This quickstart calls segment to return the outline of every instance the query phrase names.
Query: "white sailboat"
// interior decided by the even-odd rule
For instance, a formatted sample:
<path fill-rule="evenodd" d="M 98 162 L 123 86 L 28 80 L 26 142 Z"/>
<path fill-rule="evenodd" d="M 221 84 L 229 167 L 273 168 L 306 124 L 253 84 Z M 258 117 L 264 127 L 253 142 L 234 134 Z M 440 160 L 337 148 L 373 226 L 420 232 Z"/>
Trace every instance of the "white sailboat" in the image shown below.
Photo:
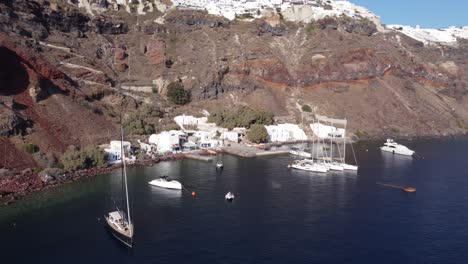
<path fill-rule="evenodd" d="M 302 147 L 301 148 L 293 147 L 289 150 L 289 154 L 306 158 L 310 159 L 311 157 L 312 159 L 312 154 L 306 151 L 305 150 L 303 139 L 301 143 Z M 302 120 L 302 124 L 301 125 L 303 130 L 303 116 L 301 116 Z"/>
<path fill-rule="evenodd" d="M 301 149 L 296 147 L 292 147 L 289 151 L 289 154 L 306 158 L 312 158 L 312 154 Z"/>
<path fill-rule="evenodd" d="M 315 148 L 316 157 L 314 157 L 314 147 L 316 147 L 315 140 L 313 137 L 312 144 L 312 150 L 310 154 L 310 158 L 308 159 L 301 160 L 297 160 L 291 164 L 290 163 L 290 167 L 295 169 L 307 171 L 320 173 L 324 173 L 328 172 L 329 169 L 323 164 L 318 162 L 318 150 L 317 151 L 318 145 L 318 141 L 317 144 L 317 148 Z M 317 160 L 314 160 L 314 158 L 317 159 Z"/>
<path fill-rule="evenodd" d="M 340 158 L 338 162 L 333 160 L 333 147 L 331 141 L 330 151 L 331 152 L 330 156 L 330 160 L 327 166 L 332 170 L 342 171 L 343 170 L 357 171 L 359 166 L 346 163 L 346 133 L 347 119 L 338 119 L 330 118 L 325 116 L 315 115 L 319 123 L 321 121 L 331 125 L 332 127 L 339 126 L 345 130 L 341 134 L 344 140 L 344 152 L 342 158 L 339 145 L 337 148 L 339 152 Z M 337 135 L 338 131 L 334 131 L 334 135 L 331 136 L 331 140 Z M 354 157 L 356 164 L 357 164 L 356 158 L 354 154 L 354 149 L 352 148 Z"/>
<path fill-rule="evenodd" d="M 106 222 L 110 230 L 114 237 L 120 241 L 125 245 L 131 248 L 133 247 L 133 240 L 134 228 L 133 224 L 131 220 L 130 211 L 127 180 L 125 154 L 123 148 L 123 129 L 121 126 L 121 154 L 123 167 L 122 170 L 122 178 L 125 189 L 126 211 L 120 210 L 116 207 L 116 211 L 109 212 L 108 215 L 105 215 Z"/>
<path fill-rule="evenodd" d="M 290 167 L 295 169 L 313 172 L 324 173 L 328 172 L 328 170 L 324 165 L 317 163 L 312 160 L 306 159 L 302 160 L 297 160 L 290 165 Z"/>

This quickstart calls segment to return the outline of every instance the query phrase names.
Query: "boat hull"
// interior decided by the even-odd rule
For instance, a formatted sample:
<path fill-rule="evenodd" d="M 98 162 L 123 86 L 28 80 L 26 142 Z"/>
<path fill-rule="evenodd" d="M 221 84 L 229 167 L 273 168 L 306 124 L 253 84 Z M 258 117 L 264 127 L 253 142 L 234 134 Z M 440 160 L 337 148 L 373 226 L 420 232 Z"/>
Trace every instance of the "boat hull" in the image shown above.
<path fill-rule="evenodd" d="M 130 236 L 118 230 L 116 226 L 111 222 L 107 216 L 104 216 L 106 220 L 108 230 L 115 238 L 126 246 L 130 247 L 131 249 L 133 246 L 133 237 Z M 130 228 L 133 230 L 133 226 L 132 224 Z M 133 232 L 134 231 L 130 232 L 133 233 Z"/>
<path fill-rule="evenodd" d="M 182 185 L 179 182 L 175 181 L 166 182 L 162 182 L 155 180 L 149 182 L 150 185 L 167 189 L 180 190 L 182 189 Z"/>
<path fill-rule="evenodd" d="M 356 171 L 358 170 L 358 166 L 347 164 L 343 163 L 342 166 L 344 170 L 351 171 Z"/>
<path fill-rule="evenodd" d="M 311 158 L 312 156 L 312 154 L 304 151 L 291 150 L 290 149 L 289 154 L 298 156 L 307 158 Z"/>
<path fill-rule="evenodd" d="M 343 166 L 342 166 L 339 164 L 327 164 L 328 169 L 334 171 L 342 171 L 344 170 Z"/>
<path fill-rule="evenodd" d="M 307 171 L 320 173 L 324 173 L 328 172 L 328 170 L 325 166 L 309 165 L 306 166 L 302 165 L 293 164 L 292 166 L 291 164 L 291 168 Z"/>
<path fill-rule="evenodd" d="M 407 149 L 390 148 L 385 146 L 384 146 L 380 148 L 383 151 L 406 156 L 412 156 L 414 153 L 414 151 Z"/>

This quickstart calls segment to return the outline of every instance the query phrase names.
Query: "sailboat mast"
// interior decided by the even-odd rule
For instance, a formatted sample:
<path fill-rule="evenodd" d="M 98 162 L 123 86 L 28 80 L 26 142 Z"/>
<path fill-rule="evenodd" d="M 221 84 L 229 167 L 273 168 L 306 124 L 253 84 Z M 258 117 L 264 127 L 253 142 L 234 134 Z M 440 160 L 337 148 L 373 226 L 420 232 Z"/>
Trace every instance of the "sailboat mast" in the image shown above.
<path fill-rule="evenodd" d="M 312 137 L 312 142 L 311 157 L 312 161 L 314 161 L 314 154 L 315 138 L 315 131 L 311 131 L 313 132 Z"/>
<path fill-rule="evenodd" d="M 126 169 L 125 154 L 123 146 L 123 128 L 121 125 L 121 154 L 123 166 L 123 171 L 125 190 L 126 199 L 127 211 L 128 221 L 128 225 L 131 226 L 131 221 L 129 205 L 128 192 L 127 180 Z M 130 228 L 131 236 L 132 234 L 132 228 Z"/>
<path fill-rule="evenodd" d="M 336 134 L 336 130 L 334 134 L 333 133 L 331 134 L 330 143 L 330 163 L 333 163 L 333 139 Z M 331 125 L 333 128 L 333 122 L 331 119 Z"/>
<path fill-rule="evenodd" d="M 346 163 L 346 130 L 347 122 L 346 120 L 344 127 L 345 131 L 344 129 L 344 150 L 343 159 L 343 163 Z"/>

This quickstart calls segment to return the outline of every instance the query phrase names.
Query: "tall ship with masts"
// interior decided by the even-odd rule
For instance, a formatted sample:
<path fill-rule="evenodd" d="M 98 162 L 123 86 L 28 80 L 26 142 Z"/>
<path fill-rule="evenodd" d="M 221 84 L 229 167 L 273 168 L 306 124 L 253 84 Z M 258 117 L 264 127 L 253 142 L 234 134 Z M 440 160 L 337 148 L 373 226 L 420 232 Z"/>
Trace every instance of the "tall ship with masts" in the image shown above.
<path fill-rule="evenodd" d="M 122 203 L 125 203 L 126 211 L 122 210 L 117 207 L 115 211 L 109 212 L 105 217 L 108 226 L 113 236 L 125 245 L 131 248 L 133 247 L 133 242 L 134 228 L 133 224 L 131 220 L 129 199 L 128 194 L 128 187 L 126 171 L 126 167 L 125 154 L 123 146 L 123 129 L 121 126 L 121 145 L 122 171 L 122 180 L 124 192 L 123 190 L 122 195 Z"/>

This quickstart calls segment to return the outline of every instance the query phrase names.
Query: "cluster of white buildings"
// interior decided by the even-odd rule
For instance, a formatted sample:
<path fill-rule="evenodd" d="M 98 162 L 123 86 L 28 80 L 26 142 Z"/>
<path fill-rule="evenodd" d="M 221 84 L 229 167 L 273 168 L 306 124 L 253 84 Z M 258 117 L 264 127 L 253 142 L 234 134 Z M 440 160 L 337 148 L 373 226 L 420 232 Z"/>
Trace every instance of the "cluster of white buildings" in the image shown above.
<path fill-rule="evenodd" d="M 304 131 L 298 126 L 300 125 L 285 123 L 287 124 L 282 124 L 265 126 L 266 129 L 268 133 L 270 142 L 283 142 L 294 141 L 307 140 L 307 137 Z"/>
<path fill-rule="evenodd" d="M 380 18 L 366 8 L 358 6 L 348 1 L 340 1 L 330 0 L 326 1 L 316 0 L 173 0 L 173 6 L 182 9 L 206 10 L 210 14 L 225 17 L 232 20 L 239 16 L 248 14 L 253 17 L 261 17 L 269 13 L 264 11 L 272 10 L 276 11 L 277 9 L 281 11 L 284 19 L 291 21 L 296 21 L 309 22 L 313 19 L 321 19 L 327 16 L 335 16 L 346 15 L 352 17 L 365 17 L 379 24 L 380 26 Z"/>
<path fill-rule="evenodd" d="M 426 45 L 436 44 L 451 45 L 455 45 L 458 39 L 468 39 L 468 26 L 460 27 L 452 27 L 441 29 L 436 29 L 422 28 L 419 26 L 413 27 L 409 26 L 395 25 L 390 25 L 387 27 L 400 32 L 414 39 L 422 42 Z"/>
<path fill-rule="evenodd" d="M 216 126 L 216 124 L 207 122 L 207 117 L 199 117 L 182 115 L 174 118 L 175 122 L 180 126 L 181 130 L 164 131 L 160 133 L 151 135 L 146 142 L 138 141 L 140 145 L 140 149 L 150 155 L 155 154 L 175 153 L 183 151 L 214 148 L 221 147 L 233 143 L 239 143 L 246 134 L 246 128 L 235 128 L 231 130 Z M 345 136 L 346 120 L 334 119 L 322 116 L 316 116 L 316 122 L 309 124 L 315 136 L 319 138 L 341 138 Z M 285 124 L 269 125 L 265 127 L 268 133 L 270 142 L 281 142 L 304 141 L 308 139 L 306 133 L 299 125 L 287 123 Z M 130 161 L 135 159 L 131 155 L 131 143 L 126 141 L 112 141 L 103 149 L 108 155 L 109 164 L 113 164 L 121 162 L 121 148 L 126 154 L 126 158 Z"/>
<path fill-rule="evenodd" d="M 207 122 L 207 117 L 197 117 L 185 115 L 174 117 L 175 122 L 180 126 L 181 130 L 164 131 L 158 134 L 154 134 L 149 137 L 148 142 L 140 142 L 140 148 L 144 150 L 148 153 L 159 153 L 176 152 L 188 150 L 222 147 L 231 143 L 238 143 L 242 140 L 246 133 L 246 128 L 239 127 L 231 130 L 216 126 L 216 124 Z M 265 126 L 268 133 L 270 142 L 282 142 L 308 140 L 305 132 L 297 124 L 280 124 L 276 125 Z"/>
<path fill-rule="evenodd" d="M 207 123 L 207 117 L 202 117 L 198 118 L 193 116 L 183 115 L 174 118 L 174 120 L 182 130 L 178 130 L 164 131 L 158 134 L 154 134 L 150 136 L 147 142 L 143 142 L 139 141 L 141 149 L 145 150 L 147 154 L 156 153 L 178 152 L 186 150 L 191 150 L 211 148 L 216 148 L 231 143 L 229 142 L 237 143 L 242 139 L 246 132 L 245 128 L 235 128 L 230 131 L 228 129 L 219 127 L 212 123 Z"/>

